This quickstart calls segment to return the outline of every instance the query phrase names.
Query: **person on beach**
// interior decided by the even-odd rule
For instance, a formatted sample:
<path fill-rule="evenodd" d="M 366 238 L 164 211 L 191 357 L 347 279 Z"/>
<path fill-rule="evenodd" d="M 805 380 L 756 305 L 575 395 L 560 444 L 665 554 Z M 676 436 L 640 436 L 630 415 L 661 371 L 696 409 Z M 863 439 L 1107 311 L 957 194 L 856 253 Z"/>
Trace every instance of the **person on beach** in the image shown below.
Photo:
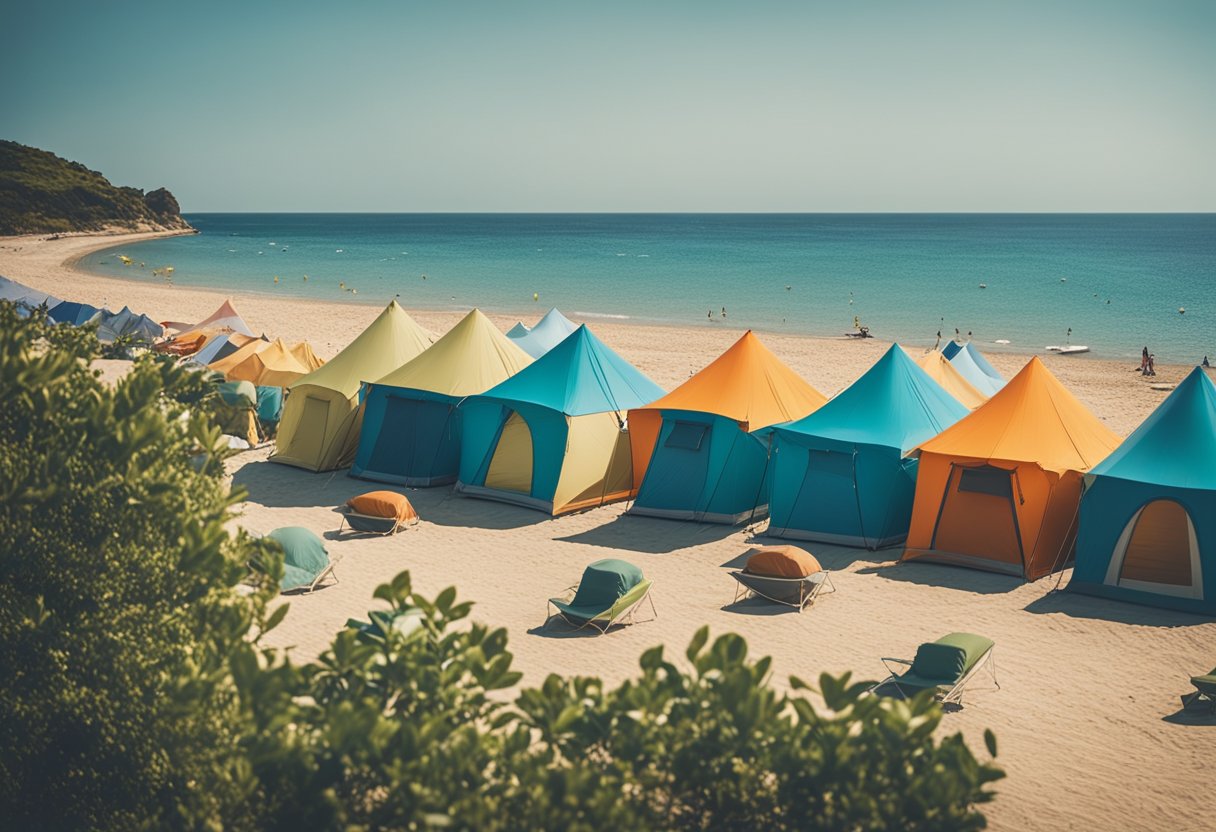
<path fill-rule="evenodd" d="M 1145 375 L 1150 376 L 1155 376 L 1155 355 L 1149 354 L 1147 361 L 1147 365 Z"/>
<path fill-rule="evenodd" d="M 1149 353 L 1146 345 L 1142 350 L 1142 361 L 1140 369 L 1142 374 L 1146 374 L 1149 358 Z"/>
<path fill-rule="evenodd" d="M 721 312 L 721 316 L 724 320 L 727 316 L 727 315 L 725 307 L 722 307 Z"/>
<path fill-rule="evenodd" d="M 1205 355 L 1202 362 L 1202 366 L 1206 368 L 1210 368 L 1209 357 Z"/>

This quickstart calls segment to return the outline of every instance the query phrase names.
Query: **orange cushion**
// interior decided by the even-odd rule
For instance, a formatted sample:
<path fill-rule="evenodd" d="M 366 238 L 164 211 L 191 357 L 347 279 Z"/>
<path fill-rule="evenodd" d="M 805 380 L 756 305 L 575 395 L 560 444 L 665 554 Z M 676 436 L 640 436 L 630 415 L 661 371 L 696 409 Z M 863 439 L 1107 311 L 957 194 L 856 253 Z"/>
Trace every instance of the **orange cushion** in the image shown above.
<path fill-rule="evenodd" d="M 753 574 L 771 577 L 794 578 L 802 578 L 821 571 L 822 568 L 816 558 L 801 548 L 785 545 L 751 549 L 744 571 Z"/>
<path fill-rule="evenodd" d="M 351 498 L 345 504 L 356 513 L 381 518 L 396 518 L 401 521 L 416 520 L 418 516 L 408 499 L 404 495 L 391 491 L 384 490 L 371 492 Z"/>

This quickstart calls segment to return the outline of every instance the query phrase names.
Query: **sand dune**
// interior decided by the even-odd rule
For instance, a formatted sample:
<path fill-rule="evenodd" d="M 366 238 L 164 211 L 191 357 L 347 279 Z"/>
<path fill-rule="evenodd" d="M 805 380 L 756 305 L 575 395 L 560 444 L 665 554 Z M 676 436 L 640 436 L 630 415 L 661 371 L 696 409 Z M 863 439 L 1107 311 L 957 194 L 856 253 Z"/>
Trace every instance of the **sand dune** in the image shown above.
<path fill-rule="evenodd" d="M 897 565 L 898 548 L 875 553 L 815 544 L 807 546 L 833 574 L 836 591 L 802 614 L 753 603 L 731 604 L 735 585 L 726 573 L 760 531 L 626 516 L 619 505 L 556 519 L 526 509 L 454 496 L 449 488 L 407 491 L 423 522 L 391 538 L 338 536 L 335 507 L 354 494 L 379 487 L 338 473 L 314 474 L 267 462 L 268 449 L 240 454 L 229 463 L 234 483 L 250 491 L 237 523 L 258 534 L 283 525 L 302 525 L 326 536 L 339 582 L 309 595 L 290 597 L 291 611 L 269 640 L 309 658 L 326 647 L 334 631 L 372 607 L 373 588 L 402 569 L 411 569 L 417 589 L 432 595 L 454 583 L 463 598 L 476 601 L 476 618 L 508 627 L 525 684 L 539 684 L 547 673 L 596 674 L 615 682 L 633 673 L 641 650 L 660 642 L 676 657 L 700 625 L 744 635 L 755 653 L 774 656 L 774 682 L 783 686 L 791 673 L 813 680 L 821 671 L 850 672 L 867 679 L 881 675 L 880 655 L 910 656 L 918 643 L 957 629 L 980 632 L 995 639 L 1000 691 L 975 690 L 943 725 L 964 732 L 981 754 L 983 728 L 995 730 L 1008 779 L 999 784 L 1000 797 L 986 810 L 994 829 L 1205 829 L 1216 807 L 1206 766 L 1216 732 L 1216 720 L 1195 721 L 1177 714 L 1188 676 L 1216 665 L 1216 624 L 1197 617 L 1055 592 L 1056 577 L 1030 584 L 1002 576 L 925 564 Z M 159 318 L 202 319 L 223 299 L 216 293 L 83 275 L 61 265 L 98 244 L 78 237 L 48 243 L 12 238 L 0 241 L 0 273 L 58 295 L 93 303 L 126 304 Z M 609 555 L 632 560 L 654 579 L 658 619 L 595 638 L 542 629 L 546 599 L 577 580 L 585 563 Z M 595 329 L 603 340 L 669 389 L 702 366 L 737 339 L 739 330 L 648 327 L 596 322 Z M 308 338 L 322 357 L 332 355 L 378 313 L 378 307 L 328 304 L 250 294 L 233 299 L 252 326 L 287 339 Z M 1126 434 L 1165 397 L 1123 363 L 1047 356 L 1047 365 L 1118 433 Z M 764 334 L 766 344 L 825 393 L 832 394 L 858 376 L 887 345 Z M 461 317 L 457 311 L 417 313 L 421 324 L 441 332 Z M 998 353 L 991 360 L 1002 372 L 1013 373 L 1026 358 Z M 1156 382 L 1179 380 L 1187 368 L 1161 367 Z M 505 331 L 515 317 L 491 316 Z"/>

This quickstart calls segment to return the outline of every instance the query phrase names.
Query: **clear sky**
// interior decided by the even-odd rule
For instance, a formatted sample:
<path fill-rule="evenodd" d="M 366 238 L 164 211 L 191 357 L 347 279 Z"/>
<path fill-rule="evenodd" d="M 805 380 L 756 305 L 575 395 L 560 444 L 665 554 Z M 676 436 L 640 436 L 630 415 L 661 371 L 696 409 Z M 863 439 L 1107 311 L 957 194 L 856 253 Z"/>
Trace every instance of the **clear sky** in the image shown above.
<path fill-rule="evenodd" d="M 115 184 L 170 188 L 190 211 L 1216 211 L 1216 0 L 1061 0 L 845 2 L 630 2 L 406 2 L 76 2 L 0 0 L 0 136 L 42 147 L 104 172 Z"/>

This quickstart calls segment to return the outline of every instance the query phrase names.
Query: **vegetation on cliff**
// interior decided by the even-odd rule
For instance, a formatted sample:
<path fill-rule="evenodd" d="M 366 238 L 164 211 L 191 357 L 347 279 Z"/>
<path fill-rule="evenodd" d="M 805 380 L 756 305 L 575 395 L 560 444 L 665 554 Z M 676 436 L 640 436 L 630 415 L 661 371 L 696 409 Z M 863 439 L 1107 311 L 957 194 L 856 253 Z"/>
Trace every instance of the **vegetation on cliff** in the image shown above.
<path fill-rule="evenodd" d="M 0 139 L 0 235 L 97 231 L 114 227 L 133 230 L 159 230 L 190 229 L 189 225 L 181 216 L 177 201 L 168 190 L 161 188 L 146 194 L 140 189 L 114 186 L 100 173 L 46 151 Z"/>

